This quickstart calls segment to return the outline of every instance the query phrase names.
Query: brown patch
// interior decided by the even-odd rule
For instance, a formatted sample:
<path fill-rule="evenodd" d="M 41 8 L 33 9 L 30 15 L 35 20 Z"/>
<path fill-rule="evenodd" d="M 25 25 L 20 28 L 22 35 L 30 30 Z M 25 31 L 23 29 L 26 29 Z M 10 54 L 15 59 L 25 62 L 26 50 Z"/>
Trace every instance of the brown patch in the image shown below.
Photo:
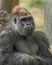
<path fill-rule="evenodd" d="M 16 6 L 12 9 L 11 13 L 16 15 L 23 16 L 29 15 L 30 13 L 28 10 L 20 6 Z"/>

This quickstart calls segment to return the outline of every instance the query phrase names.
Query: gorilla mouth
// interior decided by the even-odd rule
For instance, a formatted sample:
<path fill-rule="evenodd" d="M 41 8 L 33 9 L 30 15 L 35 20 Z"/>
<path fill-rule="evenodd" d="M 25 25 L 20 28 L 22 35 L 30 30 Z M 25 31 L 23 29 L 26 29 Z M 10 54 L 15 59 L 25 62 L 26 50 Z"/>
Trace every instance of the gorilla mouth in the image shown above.
<path fill-rule="evenodd" d="M 32 30 L 30 29 L 24 29 L 18 33 L 22 34 L 20 35 L 28 36 L 32 34 Z"/>
<path fill-rule="evenodd" d="M 28 35 L 32 34 L 32 30 L 31 29 L 27 29 L 26 31 L 25 29 L 25 33 Z"/>

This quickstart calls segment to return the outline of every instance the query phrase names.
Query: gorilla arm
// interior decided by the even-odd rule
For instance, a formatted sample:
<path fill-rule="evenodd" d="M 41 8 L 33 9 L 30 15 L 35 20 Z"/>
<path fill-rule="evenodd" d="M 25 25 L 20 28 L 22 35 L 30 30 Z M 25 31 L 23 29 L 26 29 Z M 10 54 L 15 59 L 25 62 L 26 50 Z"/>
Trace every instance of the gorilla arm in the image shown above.
<path fill-rule="evenodd" d="M 39 49 L 38 52 L 38 56 L 36 56 L 34 57 L 44 65 L 52 65 L 52 56 L 48 49 L 48 48 L 45 44 L 41 38 L 40 39 L 38 35 L 37 37 L 34 31 L 33 37 L 37 44 Z M 40 37 L 41 37 L 41 36 L 40 35 Z M 46 37 L 45 36 L 45 38 L 46 38 Z"/>
<path fill-rule="evenodd" d="M 5 60 L 5 62 L 9 60 L 10 59 L 6 59 L 6 58 L 10 58 L 10 57 L 13 52 L 13 47 L 12 49 L 13 45 L 14 40 L 13 42 L 14 37 L 11 35 L 14 35 L 10 32 L 12 31 L 8 31 L 4 30 L 0 32 L 0 65 L 2 65 L 4 62 Z"/>
<path fill-rule="evenodd" d="M 49 41 L 46 34 L 44 32 L 40 31 L 35 31 L 34 34 L 35 37 L 33 37 L 37 39 L 37 40 L 41 39 L 44 44 L 49 48 L 50 48 Z"/>

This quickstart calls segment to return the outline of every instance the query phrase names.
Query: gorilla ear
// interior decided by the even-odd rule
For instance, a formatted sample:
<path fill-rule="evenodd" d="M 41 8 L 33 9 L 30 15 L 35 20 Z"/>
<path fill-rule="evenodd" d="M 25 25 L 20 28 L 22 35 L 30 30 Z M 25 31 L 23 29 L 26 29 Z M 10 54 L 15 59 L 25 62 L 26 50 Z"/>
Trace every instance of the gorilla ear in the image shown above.
<path fill-rule="evenodd" d="M 14 23 L 16 24 L 17 23 L 17 19 L 15 17 L 14 19 Z"/>
<path fill-rule="evenodd" d="M 19 20 L 19 16 L 11 14 L 10 15 L 10 21 L 14 23 L 15 25 Z"/>

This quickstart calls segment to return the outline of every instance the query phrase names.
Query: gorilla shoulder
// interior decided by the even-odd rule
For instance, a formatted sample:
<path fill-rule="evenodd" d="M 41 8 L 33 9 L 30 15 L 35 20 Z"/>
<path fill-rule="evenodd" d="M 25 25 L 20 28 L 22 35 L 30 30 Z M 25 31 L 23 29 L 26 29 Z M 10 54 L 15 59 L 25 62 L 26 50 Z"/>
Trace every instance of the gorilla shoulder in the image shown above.
<path fill-rule="evenodd" d="M 32 37 L 37 41 L 41 41 L 49 48 L 50 48 L 49 41 L 47 36 L 44 32 L 40 31 L 34 31 L 34 34 L 33 32 Z"/>

